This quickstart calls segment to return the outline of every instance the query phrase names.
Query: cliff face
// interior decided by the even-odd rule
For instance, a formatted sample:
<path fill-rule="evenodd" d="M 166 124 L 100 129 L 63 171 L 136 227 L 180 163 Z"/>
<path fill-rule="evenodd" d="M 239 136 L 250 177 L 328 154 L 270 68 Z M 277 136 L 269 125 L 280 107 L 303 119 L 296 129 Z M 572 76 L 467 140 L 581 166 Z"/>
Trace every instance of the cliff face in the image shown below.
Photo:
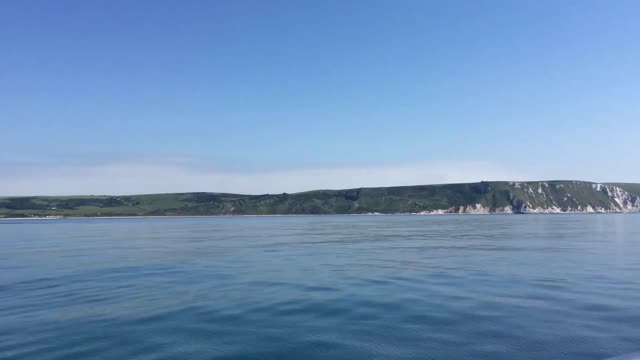
<path fill-rule="evenodd" d="M 617 186 L 576 181 L 562 182 L 521 182 L 495 183 L 489 186 L 495 187 L 488 192 L 498 190 L 503 192 L 507 203 L 500 207 L 497 202 L 492 205 L 487 203 L 486 198 L 475 204 L 468 204 L 441 209 L 427 210 L 418 213 L 425 214 L 462 213 L 469 214 L 510 213 L 534 214 L 547 213 L 619 213 L 640 212 L 640 196 L 628 192 Z"/>
<path fill-rule="evenodd" d="M 367 214 L 372 213 L 391 214 L 400 213 L 423 214 L 436 214 L 459 213 L 465 214 L 556 213 L 615 213 L 640 212 L 640 193 L 636 184 L 624 184 L 624 188 L 613 184 L 605 184 L 577 181 L 540 181 L 536 182 L 485 182 L 475 183 L 350 189 L 346 190 L 321 190 L 290 194 L 245 195 L 214 193 L 194 193 L 117 196 L 35 197 L 0 198 L 0 217 L 62 216 L 219 215 L 325 214 Z"/>
<path fill-rule="evenodd" d="M 640 198 L 618 187 L 596 183 L 574 182 L 568 182 L 557 184 L 545 182 L 534 184 L 526 184 L 514 183 L 514 187 L 523 189 L 518 198 L 511 204 L 515 212 L 524 213 L 558 213 L 562 212 L 577 213 L 635 212 L 640 210 Z"/>
<path fill-rule="evenodd" d="M 460 213 L 477 214 L 500 213 L 611 213 L 640 212 L 640 197 L 615 186 L 602 184 L 574 181 L 563 182 L 523 182 L 495 183 L 488 185 L 492 188 L 487 192 L 487 196 L 479 199 L 479 203 L 466 204 L 447 208 L 422 211 L 421 214 L 444 213 Z M 505 197 L 501 200 L 495 192 L 501 193 Z M 492 198 L 494 202 L 488 201 L 488 197 Z"/>

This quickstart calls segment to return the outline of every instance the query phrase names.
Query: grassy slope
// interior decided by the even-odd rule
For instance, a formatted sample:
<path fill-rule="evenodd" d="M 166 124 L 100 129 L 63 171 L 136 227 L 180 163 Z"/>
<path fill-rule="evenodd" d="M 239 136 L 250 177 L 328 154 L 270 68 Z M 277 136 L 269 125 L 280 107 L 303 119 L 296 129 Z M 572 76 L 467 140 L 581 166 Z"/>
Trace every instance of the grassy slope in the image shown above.
<path fill-rule="evenodd" d="M 213 193 L 188 193 L 117 196 L 28 197 L 10 198 L 0 198 L 0 216 L 11 217 L 59 215 L 66 216 L 120 216 L 165 215 L 290 214 L 351 214 L 376 212 L 385 213 L 404 213 L 453 208 L 467 205 L 480 204 L 493 210 L 510 205 L 518 208 L 527 202 L 535 207 L 557 206 L 563 209 L 589 205 L 606 207 L 609 203 L 608 197 L 602 192 L 594 190 L 591 183 L 570 181 L 553 181 L 549 182 L 530 182 L 517 184 L 506 182 L 484 182 L 478 183 L 349 189 L 345 190 L 321 190 L 292 194 L 258 195 L 244 195 Z M 640 190 L 640 184 L 625 184 L 624 188 Z"/>

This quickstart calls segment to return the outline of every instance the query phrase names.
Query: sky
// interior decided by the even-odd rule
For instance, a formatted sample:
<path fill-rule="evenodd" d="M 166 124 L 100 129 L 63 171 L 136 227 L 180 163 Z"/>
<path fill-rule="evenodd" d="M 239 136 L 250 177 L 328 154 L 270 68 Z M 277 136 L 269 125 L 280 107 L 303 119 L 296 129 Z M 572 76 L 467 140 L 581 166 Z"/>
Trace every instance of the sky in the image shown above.
<path fill-rule="evenodd" d="M 640 168 L 637 164 L 640 122 L 640 2 L 633 0 L 528 0 L 444 1 L 404 0 L 248 1 L 76 0 L 47 1 L 0 1 L 0 195 L 120 194 L 201 191 L 251 193 L 291 192 L 317 189 L 502 180 L 540 180 L 565 179 L 640 182 Z"/>

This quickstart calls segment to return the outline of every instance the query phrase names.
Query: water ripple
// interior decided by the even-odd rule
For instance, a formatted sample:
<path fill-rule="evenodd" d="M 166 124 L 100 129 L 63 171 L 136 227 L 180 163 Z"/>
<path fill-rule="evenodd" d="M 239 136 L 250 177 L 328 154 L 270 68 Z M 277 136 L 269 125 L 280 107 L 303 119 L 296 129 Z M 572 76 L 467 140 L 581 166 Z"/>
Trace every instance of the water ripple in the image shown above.
<path fill-rule="evenodd" d="M 97 219 L 42 221 L 6 221 L 0 225 L 0 272 L 0 359 L 58 359 L 81 358 L 112 359 L 319 359 L 600 359 L 639 350 L 640 334 L 640 216 L 595 215 L 591 216 L 552 216 L 422 217 L 408 216 L 359 217 L 355 216 L 145 219 Z"/>

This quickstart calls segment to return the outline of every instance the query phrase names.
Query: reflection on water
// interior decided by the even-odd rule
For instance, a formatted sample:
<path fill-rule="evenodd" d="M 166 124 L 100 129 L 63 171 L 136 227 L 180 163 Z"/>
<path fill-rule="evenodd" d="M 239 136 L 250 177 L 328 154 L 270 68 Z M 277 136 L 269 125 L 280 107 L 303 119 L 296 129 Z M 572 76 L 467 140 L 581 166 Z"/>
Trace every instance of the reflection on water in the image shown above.
<path fill-rule="evenodd" d="M 0 222 L 0 358 L 42 359 L 95 358 L 102 359 L 217 358 L 270 359 L 330 358 L 335 359 L 516 359 L 600 359 L 640 349 L 640 215 L 529 215 L 517 216 L 345 216 L 50 220 Z"/>

